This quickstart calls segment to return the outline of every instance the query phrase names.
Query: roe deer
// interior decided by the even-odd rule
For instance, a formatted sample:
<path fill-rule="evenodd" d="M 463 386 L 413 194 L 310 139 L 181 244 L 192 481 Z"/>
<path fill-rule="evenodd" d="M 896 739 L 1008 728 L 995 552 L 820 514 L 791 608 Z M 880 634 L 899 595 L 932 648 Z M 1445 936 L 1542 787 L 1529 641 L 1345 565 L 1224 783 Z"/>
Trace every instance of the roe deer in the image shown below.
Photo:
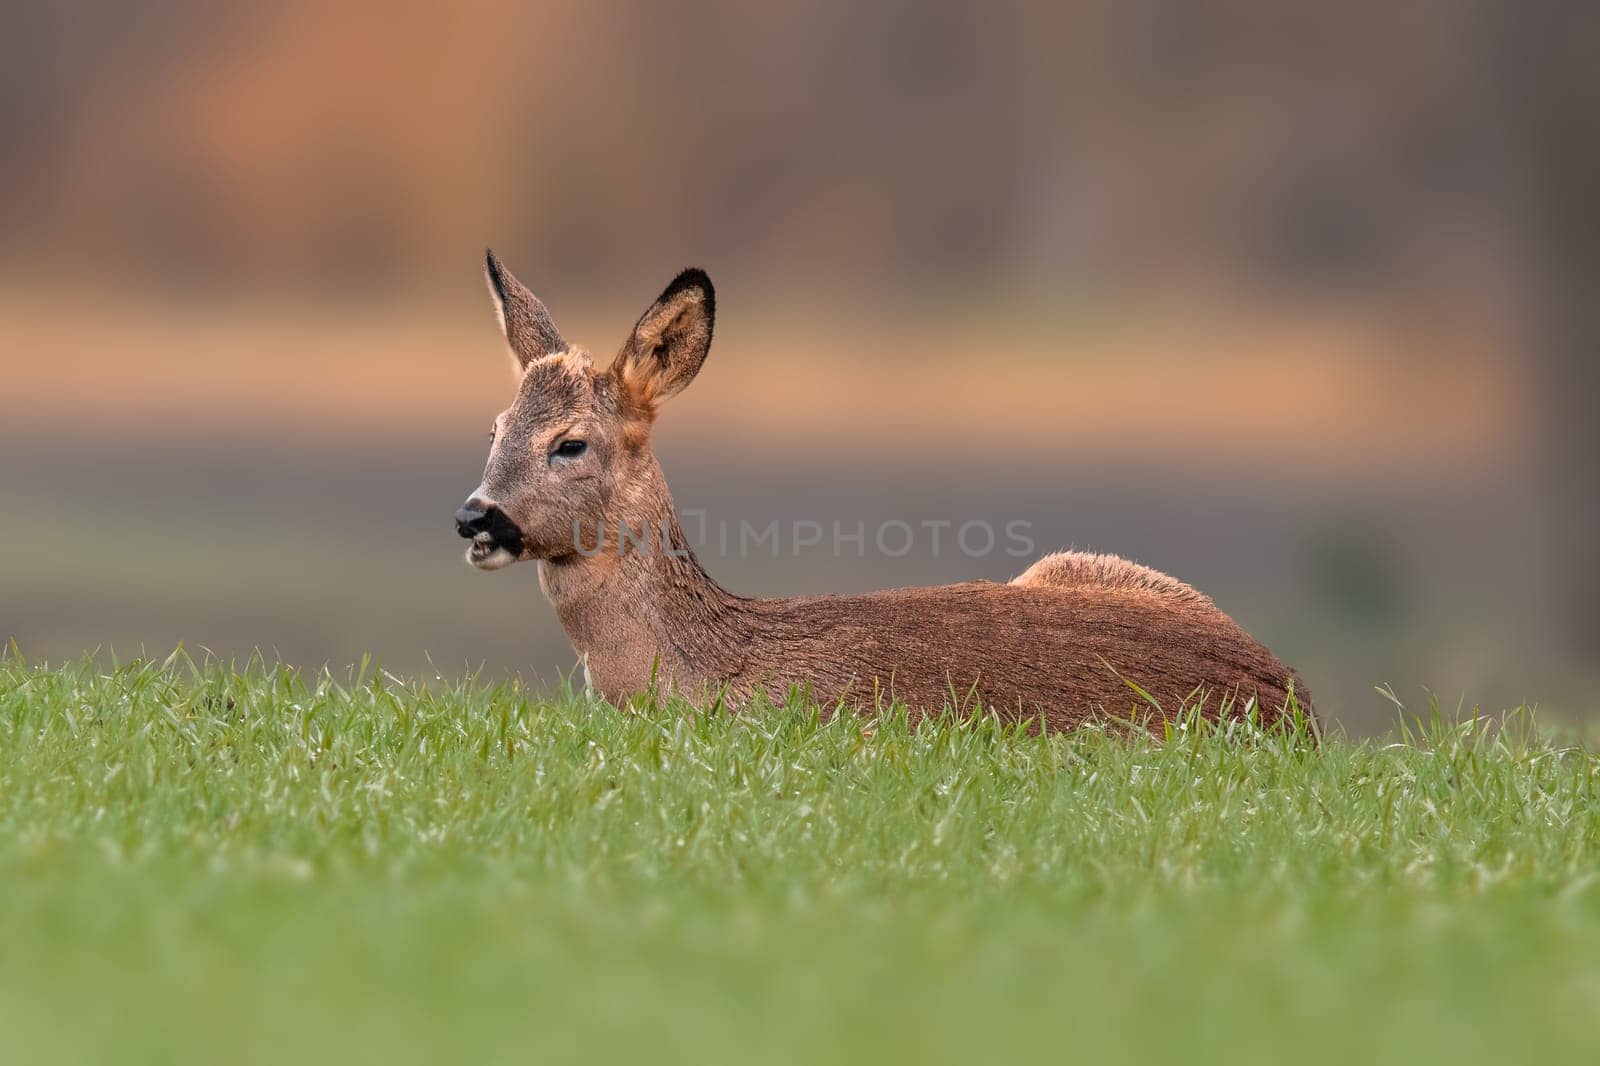
<path fill-rule="evenodd" d="M 597 369 L 585 351 L 564 341 L 543 305 L 489 252 L 486 278 L 520 378 L 515 401 L 496 418 L 484 479 L 455 517 L 472 566 L 491 571 L 530 558 L 594 688 L 615 704 L 653 684 L 695 699 L 723 693 L 742 703 L 761 690 L 781 701 L 791 686 L 805 686 L 826 706 L 898 701 L 918 715 L 975 699 L 995 714 L 1061 731 L 1092 720 L 1144 718 L 1151 728 L 1200 692 L 1206 715 L 1241 715 L 1253 699 L 1264 723 L 1280 717 L 1291 692 L 1309 716 L 1309 701 L 1297 677 L 1199 592 L 1163 574 L 1114 556 L 1067 552 L 1045 556 L 1008 584 L 986 582 L 807 598 L 745 598 L 720 588 L 687 548 L 665 480 L 649 440 L 659 404 L 685 388 L 701 369 L 712 338 L 715 293 L 705 272 L 684 270 L 642 315 L 609 368 Z"/>

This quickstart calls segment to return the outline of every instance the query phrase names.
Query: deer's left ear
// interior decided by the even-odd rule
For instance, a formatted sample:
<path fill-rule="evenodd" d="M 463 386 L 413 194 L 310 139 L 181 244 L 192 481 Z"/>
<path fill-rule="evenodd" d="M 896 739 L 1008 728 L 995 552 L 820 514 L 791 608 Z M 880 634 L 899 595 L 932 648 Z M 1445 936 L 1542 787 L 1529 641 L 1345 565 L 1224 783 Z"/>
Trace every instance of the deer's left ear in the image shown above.
<path fill-rule="evenodd" d="M 707 355 L 713 332 L 715 297 L 711 281 L 704 271 L 693 268 L 681 272 L 643 315 L 611 367 L 627 395 L 646 412 L 653 413 L 656 404 L 682 390 L 698 373 Z"/>

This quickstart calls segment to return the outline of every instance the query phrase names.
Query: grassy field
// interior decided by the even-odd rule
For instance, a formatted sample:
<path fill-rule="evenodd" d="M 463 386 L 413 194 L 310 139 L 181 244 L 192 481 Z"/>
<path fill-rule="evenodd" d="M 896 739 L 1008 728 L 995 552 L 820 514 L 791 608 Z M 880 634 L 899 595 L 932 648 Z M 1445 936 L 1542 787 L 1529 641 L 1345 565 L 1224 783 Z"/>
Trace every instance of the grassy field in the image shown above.
<path fill-rule="evenodd" d="M 536 1061 L 767 1062 L 985 1062 L 1030 1057 L 1103 1062 L 1600 1062 L 1600 837 L 1594 753 L 1553 744 L 1518 717 L 1502 729 L 1436 723 L 1393 743 L 1329 741 L 1318 751 L 1290 738 L 1179 731 L 1164 746 L 1097 735 L 1039 739 L 976 722 L 909 727 L 897 716 L 827 721 L 801 705 L 738 718 L 672 706 L 626 714 L 572 695 L 544 698 L 515 688 L 402 682 L 374 670 L 334 681 L 266 669 L 160 664 L 36 666 L 0 660 L 0 1060 L 18 1062 Z"/>

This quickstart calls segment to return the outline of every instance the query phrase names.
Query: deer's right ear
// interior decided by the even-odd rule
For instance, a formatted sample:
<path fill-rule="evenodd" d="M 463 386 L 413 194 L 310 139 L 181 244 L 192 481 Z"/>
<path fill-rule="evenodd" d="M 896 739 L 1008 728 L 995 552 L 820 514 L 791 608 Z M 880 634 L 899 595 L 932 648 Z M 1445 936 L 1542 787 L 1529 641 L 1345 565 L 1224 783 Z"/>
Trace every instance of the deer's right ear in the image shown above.
<path fill-rule="evenodd" d="M 567 346 L 554 324 L 545 305 L 506 269 L 491 249 L 486 252 L 486 279 L 506 341 L 519 368 L 526 368 L 528 364 L 544 356 L 564 351 Z"/>

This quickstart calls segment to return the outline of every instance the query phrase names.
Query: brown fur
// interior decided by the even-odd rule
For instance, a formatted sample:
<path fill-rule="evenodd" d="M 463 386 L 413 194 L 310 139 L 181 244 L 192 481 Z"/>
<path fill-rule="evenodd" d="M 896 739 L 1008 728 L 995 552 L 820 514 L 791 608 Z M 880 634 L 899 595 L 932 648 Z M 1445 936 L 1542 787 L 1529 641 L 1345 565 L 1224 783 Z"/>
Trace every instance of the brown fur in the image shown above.
<path fill-rule="evenodd" d="M 1045 556 L 1007 585 L 984 582 L 812 598 L 745 598 L 720 588 L 687 549 L 664 477 L 648 443 L 657 402 L 683 388 L 699 370 L 710 342 L 714 297 L 705 275 L 686 271 L 643 316 L 610 369 L 598 372 L 581 352 L 519 352 L 526 369 L 513 407 L 500 417 L 486 478 L 471 502 L 503 511 L 523 533 L 523 558 L 538 560 L 542 585 L 599 692 L 618 703 L 652 684 L 700 699 L 721 694 L 740 704 L 762 690 L 777 699 L 798 685 L 829 706 L 902 702 L 916 713 L 974 705 L 1064 731 L 1094 719 L 1148 718 L 1154 726 L 1185 703 L 1237 715 L 1254 699 L 1266 721 L 1277 717 L 1291 690 L 1309 714 L 1309 698 L 1296 676 L 1201 594 L 1169 576 L 1113 556 L 1070 552 Z M 502 311 L 513 350 L 526 340 L 510 333 L 511 321 L 549 321 L 542 305 Z M 555 446 L 579 433 L 588 445 L 581 459 L 558 458 Z M 537 303 L 504 269 L 500 293 Z M 627 538 L 628 530 L 649 530 L 646 548 Z"/>
<path fill-rule="evenodd" d="M 1133 590 L 1189 607 L 1213 607 L 1210 599 L 1191 587 L 1161 572 L 1114 555 L 1068 551 L 1044 556 L 1011 581 L 1011 585 L 1064 588 L 1095 586 Z"/>

